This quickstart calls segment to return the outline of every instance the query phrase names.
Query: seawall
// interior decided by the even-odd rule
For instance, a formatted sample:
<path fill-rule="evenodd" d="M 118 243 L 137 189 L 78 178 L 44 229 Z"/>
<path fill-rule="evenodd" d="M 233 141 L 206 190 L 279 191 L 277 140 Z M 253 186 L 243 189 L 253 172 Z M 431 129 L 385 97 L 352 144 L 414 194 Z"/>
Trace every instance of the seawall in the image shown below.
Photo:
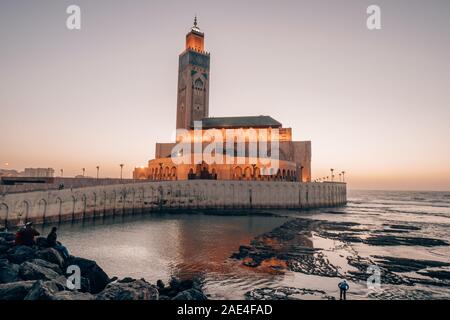
<path fill-rule="evenodd" d="M 279 208 L 306 209 L 318 207 L 328 207 L 345 205 L 347 200 L 346 184 L 337 182 L 308 183 L 290 182 L 193 180 L 185 181 L 150 181 L 121 184 L 92 186 L 69 189 L 6 194 L 0 195 L 0 226 L 14 226 L 21 222 L 32 221 L 39 224 L 76 220 L 87 218 L 148 212 L 156 210 L 184 208 L 197 209 L 210 209 Z"/>

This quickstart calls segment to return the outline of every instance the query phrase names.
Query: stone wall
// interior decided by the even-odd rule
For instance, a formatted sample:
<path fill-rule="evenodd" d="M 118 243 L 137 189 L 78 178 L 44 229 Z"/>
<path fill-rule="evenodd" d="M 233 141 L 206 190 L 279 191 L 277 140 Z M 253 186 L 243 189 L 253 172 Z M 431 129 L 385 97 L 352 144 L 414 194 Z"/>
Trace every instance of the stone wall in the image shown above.
<path fill-rule="evenodd" d="M 60 187 L 61 183 L 65 189 L 78 188 L 92 186 L 108 185 L 117 184 L 128 184 L 134 181 L 131 179 L 125 179 L 103 178 L 98 179 L 94 178 L 84 177 L 86 178 L 67 178 L 55 177 L 53 183 L 37 184 L 32 183 L 13 185 L 0 185 L 0 195 L 12 193 L 18 193 L 40 191 L 56 190 Z"/>
<path fill-rule="evenodd" d="M 118 215 L 148 212 L 153 210 L 187 208 L 293 208 L 308 208 L 337 206 L 346 204 L 346 183 L 309 183 L 287 182 L 241 181 L 189 180 L 183 181 L 140 182 L 102 186 L 95 186 L 72 189 L 41 191 L 0 195 L 0 226 L 13 226 L 23 222 L 30 221 L 37 223 L 57 222 L 112 215 Z"/>

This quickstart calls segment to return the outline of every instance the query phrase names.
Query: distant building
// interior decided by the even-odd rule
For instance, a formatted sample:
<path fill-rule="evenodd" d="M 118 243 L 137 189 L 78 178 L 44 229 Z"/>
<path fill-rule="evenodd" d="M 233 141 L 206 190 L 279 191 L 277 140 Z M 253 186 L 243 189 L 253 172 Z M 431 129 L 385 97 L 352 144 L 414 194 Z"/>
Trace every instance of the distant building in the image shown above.
<path fill-rule="evenodd" d="M 54 172 L 56 171 L 52 168 L 25 168 L 24 172 L 22 173 L 21 174 L 22 177 L 36 177 L 49 178 L 54 177 Z"/>
<path fill-rule="evenodd" d="M 19 172 L 16 170 L 12 170 L 0 169 L 0 177 L 17 177 L 19 176 Z"/>

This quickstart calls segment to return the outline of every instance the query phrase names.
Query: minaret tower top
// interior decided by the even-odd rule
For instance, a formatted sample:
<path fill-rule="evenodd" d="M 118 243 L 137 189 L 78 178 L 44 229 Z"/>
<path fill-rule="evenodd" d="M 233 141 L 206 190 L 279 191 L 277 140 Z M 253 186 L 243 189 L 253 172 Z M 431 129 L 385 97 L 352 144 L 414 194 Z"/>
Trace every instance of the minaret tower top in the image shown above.
<path fill-rule="evenodd" d="M 186 50 L 192 50 L 202 52 L 204 52 L 204 33 L 199 29 L 197 20 L 197 16 L 195 16 L 193 26 L 190 31 L 186 36 Z"/>

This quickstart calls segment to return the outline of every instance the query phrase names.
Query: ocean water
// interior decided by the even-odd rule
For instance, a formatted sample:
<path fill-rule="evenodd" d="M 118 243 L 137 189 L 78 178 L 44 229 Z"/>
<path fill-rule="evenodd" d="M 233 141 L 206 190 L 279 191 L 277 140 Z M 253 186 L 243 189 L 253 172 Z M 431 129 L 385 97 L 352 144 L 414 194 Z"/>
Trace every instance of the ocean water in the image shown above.
<path fill-rule="evenodd" d="M 299 211 L 295 210 L 264 210 L 265 214 L 257 214 L 245 212 L 233 216 L 204 214 L 172 213 L 154 213 L 129 217 L 117 217 L 101 221 L 88 221 L 81 223 L 60 225 L 59 238 L 68 247 L 72 254 L 94 260 L 111 276 L 142 278 L 154 283 L 160 278 L 167 283 L 171 276 L 184 277 L 197 277 L 203 282 L 205 292 L 213 299 L 243 299 L 246 293 L 259 288 L 279 290 L 290 288 L 321 290 L 322 295 L 301 295 L 301 299 L 331 297 L 338 297 L 337 283 L 343 278 L 283 270 L 245 267 L 241 261 L 229 258 L 242 245 L 248 245 L 256 237 L 272 230 L 293 219 L 309 219 L 340 223 L 345 222 L 357 223 L 358 235 L 361 239 L 390 235 L 405 237 L 439 239 L 450 243 L 450 192 L 349 191 L 348 205 L 344 207 Z M 450 246 L 395 245 L 369 244 L 362 242 L 350 242 L 324 236 L 313 230 L 307 234 L 307 244 L 321 252 L 328 262 L 344 274 L 356 269 L 348 263 L 348 257 L 360 257 L 372 259 L 379 256 L 443 262 L 450 264 Z M 450 273 L 450 267 L 444 266 L 437 268 L 429 266 L 419 272 L 400 273 L 412 280 L 409 285 L 385 283 L 382 277 L 379 289 L 369 288 L 364 280 L 349 279 L 350 287 L 347 299 L 450 299 L 450 282 L 424 275 L 424 271 L 441 271 Z M 392 233 L 392 226 L 401 230 Z"/>

